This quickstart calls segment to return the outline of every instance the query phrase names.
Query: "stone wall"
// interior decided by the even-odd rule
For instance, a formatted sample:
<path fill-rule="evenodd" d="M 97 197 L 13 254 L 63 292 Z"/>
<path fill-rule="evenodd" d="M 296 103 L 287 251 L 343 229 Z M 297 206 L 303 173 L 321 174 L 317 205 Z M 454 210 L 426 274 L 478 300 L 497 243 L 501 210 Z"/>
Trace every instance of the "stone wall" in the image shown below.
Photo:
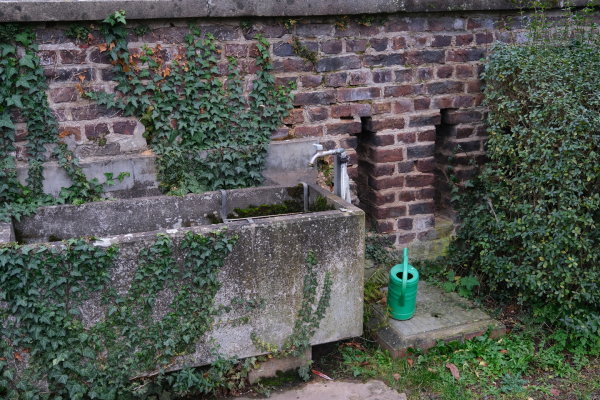
<path fill-rule="evenodd" d="M 298 87 L 290 115 L 273 135 L 274 142 L 311 138 L 324 144 L 326 148 L 345 147 L 351 158 L 350 176 L 357 183 L 360 205 L 368 214 L 376 232 L 388 235 L 397 246 L 436 239 L 439 233 L 435 228 L 436 215 L 448 212 L 445 168 L 450 154 L 461 145 L 453 160 L 458 177 L 463 178 L 473 173 L 468 160 L 484 161 L 485 110 L 482 106 L 481 79 L 482 61 L 493 42 L 523 41 L 522 18 L 517 11 L 497 12 L 457 12 L 360 16 L 278 18 L 220 18 L 131 21 L 130 26 L 147 25 L 150 30 L 141 36 L 131 33 L 130 48 L 158 47 L 167 59 L 178 52 L 190 22 L 215 35 L 219 42 L 223 64 L 228 56 L 237 57 L 248 80 L 255 71 L 255 33 L 261 33 L 270 41 L 275 73 L 279 82 L 295 81 Z M 69 23 L 36 25 L 41 57 L 50 86 L 48 97 L 61 126 L 61 137 L 77 145 L 81 158 L 144 152 L 143 126 L 136 121 L 82 99 L 80 87 L 110 90 L 114 84 L 111 80 L 111 66 L 98 47 L 103 41 L 98 31 L 92 31 L 87 40 L 78 41 L 65 37 Z M 314 63 L 296 55 L 292 45 L 294 38 L 318 57 Z M 23 123 L 19 128 L 19 140 L 27 140 Z"/>

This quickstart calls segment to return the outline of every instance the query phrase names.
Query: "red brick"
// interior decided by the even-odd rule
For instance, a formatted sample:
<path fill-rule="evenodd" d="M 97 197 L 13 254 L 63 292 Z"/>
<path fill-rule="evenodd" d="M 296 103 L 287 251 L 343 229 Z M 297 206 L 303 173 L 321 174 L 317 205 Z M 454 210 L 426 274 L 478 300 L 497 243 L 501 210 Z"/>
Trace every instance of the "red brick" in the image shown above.
<path fill-rule="evenodd" d="M 429 200 L 434 198 L 436 192 L 435 188 L 431 187 L 425 187 L 416 192 L 416 199 L 419 200 Z"/>
<path fill-rule="evenodd" d="M 332 118 L 347 118 L 356 116 L 363 117 L 371 115 L 371 104 L 343 104 L 341 105 L 335 105 L 331 107 L 331 114 Z"/>
<path fill-rule="evenodd" d="M 352 85 L 362 85 L 367 83 L 369 76 L 367 72 L 362 71 L 359 71 L 355 72 L 351 72 L 350 75 L 349 84 Z"/>
<path fill-rule="evenodd" d="M 74 108 L 71 111 L 73 118 L 73 120 L 77 121 L 86 120 L 91 120 L 106 116 L 117 116 L 122 113 L 118 111 L 111 112 L 102 106 L 91 105 L 87 106 Z"/>
<path fill-rule="evenodd" d="M 368 41 L 365 39 L 359 39 L 355 40 L 347 40 L 346 43 L 346 51 L 349 52 L 358 53 L 363 52 L 367 49 Z"/>
<path fill-rule="evenodd" d="M 460 127 L 456 129 L 456 137 L 459 139 L 465 138 L 470 136 L 473 135 L 474 131 L 475 131 L 473 127 Z"/>
<path fill-rule="evenodd" d="M 309 119 L 313 122 L 326 120 L 328 118 L 329 110 L 327 107 L 312 107 L 308 109 L 308 115 Z"/>
<path fill-rule="evenodd" d="M 409 215 L 430 214 L 434 213 L 434 205 L 432 201 L 429 201 L 431 202 L 427 202 L 414 204 L 409 205 Z"/>
<path fill-rule="evenodd" d="M 486 49 L 476 48 L 472 48 L 468 49 L 456 49 L 448 51 L 446 57 L 446 61 L 451 62 L 463 62 L 478 61 L 485 57 L 486 53 Z"/>
<path fill-rule="evenodd" d="M 417 140 L 420 142 L 435 141 L 436 133 L 437 132 L 433 129 L 424 131 L 417 133 Z"/>
<path fill-rule="evenodd" d="M 394 37 L 392 40 L 392 49 L 396 50 L 400 49 L 404 49 L 407 47 L 406 38 L 404 37 Z"/>
<path fill-rule="evenodd" d="M 445 59 L 445 54 L 444 50 L 414 50 L 407 52 L 406 58 L 406 63 L 411 65 L 434 64 L 443 64 Z"/>
<path fill-rule="evenodd" d="M 370 143 L 376 146 L 386 146 L 393 145 L 395 142 L 395 135 L 390 133 L 386 134 L 382 134 L 378 132 L 373 133 L 375 134 L 370 135 L 369 139 L 369 143 Z"/>
<path fill-rule="evenodd" d="M 275 84 L 278 86 L 288 86 L 293 83 L 296 83 L 297 79 L 297 77 L 276 77 L 275 80 Z"/>
<path fill-rule="evenodd" d="M 388 43 L 388 39 L 386 38 L 370 38 L 369 43 L 370 47 L 376 51 L 384 51 L 387 49 Z"/>
<path fill-rule="evenodd" d="M 455 93 L 459 93 L 464 92 L 464 83 L 459 81 L 443 81 L 441 82 L 435 82 L 427 84 L 427 90 L 429 94 L 434 95 Z"/>
<path fill-rule="evenodd" d="M 323 105 L 330 104 L 335 102 L 335 98 L 333 90 L 328 90 L 324 91 L 300 93 L 295 94 L 294 103 L 295 106 L 310 105 Z"/>
<path fill-rule="evenodd" d="M 242 57 L 247 57 L 249 53 L 249 46 L 245 44 L 225 44 L 225 48 L 224 50 L 225 56 Z"/>
<path fill-rule="evenodd" d="M 385 83 L 392 82 L 393 80 L 393 71 L 391 70 L 385 69 L 381 69 L 379 70 L 374 70 L 372 73 L 372 78 L 374 83 Z"/>
<path fill-rule="evenodd" d="M 425 67 L 427 68 L 419 68 L 416 73 L 416 79 L 421 82 L 428 81 L 432 79 L 433 77 L 433 68 L 429 67 Z"/>
<path fill-rule="evenodd" d="M 271 136 L 271 140 L 285 140 L 289 138 L 290 138 L 290 129 L 286 127 L 281 127 L 272 132 Z"/>
<path fill-rule="evenodd" d="M 374 191 L 369 191 L 365 197 L 366 202 L 377 206 L 396 202 L 395 201 L 395 193 L 388 193 L 384 194 Z"/>
<path fill-rule="evenodd" d="M 323 127 L 321 126 L 301 126 L 294 129 L 294 133 L 296 137 L 318 137 L 323 135 Z"/>
<path fill-rule="evenodd" d="M 60 52 L 61 60 L 63 64 L 81 64 L 85 63 L 86 55 L 85 50 L 61 50 Z"/>
<path fill-rule="evenodd" d="M 476 81 L 471 81 L 467 82 L 467 92 L 470 93 L 480 93 L 482 89 L 482 82 L 479 80 L 474 80 Z"/>
<path fill-rule="evenodd" d="M 410 231 L 413 227 L 413 222 L 412 218 L 399 218 L 397 221 L 397 229 L 400 230 Z"/>
<path fill-rule="evenodd" d="M 399 201 L 406 202 L 410 202 L 416 200 L 416 193 L 417 192 L 413 191 L 404 190 L 399 193 Z"/>
<path fill-rule="evenodd" d="M 473 110 L 450 110 L 444 114 L 444 123 L 448 124 L 452 124 L 469 123 L 482 121 L 484 119 L 484 115 L 482 112 Z"/>
<path fill-rule="evenodd" d="M 441 79 L 446 79 L 451 77 L 453 73 L 453 69 L 454 70 L 452 66 L 443 65 L 437 67 L 436 76 Z"/>
<path fill-rule="evenodd" d="M 446 47 L 451 45 L 452 37 L 453 36 L 445 35 L 435 35 L 432 40 L 431 45 L 433 47 Z"/>
<path fill-rule="evenodd" d="M 49 51 L 43 50 L 45 51 L 38 51 L 37 54 L 40 59 L 40 64 L 43 66 L 47 66 L 56 64 L 57 59 L 57 55 L 55 51 Z"/>
<path fill-rule="evenodd" d="M 300 81 L 302 85 L 302 87 L 309 88 L 313 88 L 318 86 L 322 84 L 321 83 L 323 78 L 321 75 L 304 75 L 300 77 Z"/>
<path fill-rule="evenodd" d="M 464 30 L 466 25 L 466 21 L 464 19 L 451 17 L 442 17 L 438 18 L 428 18 L 428 26 L 429 30 L 434 31 L 449 31 Z"/>
<path fill-rule="evenodd" d="M 464 96 L 458 96 L 454 97 L 453 102 L 453 108 L 467 108 L 475 106 L 475 96 L 470 95 L 466 95 Z"/>
<path fill-rule="evenodd" d="M 395 168 L 394 164 L 377 164 L 364 160 L 359 160 L 359 168 L 364 171 L 370 175 L 375 177 L 384 176 L 388 176 L 393 173 Z"/>
<path fill-rule="evenodd" d="M 404 183 L 404 177 L 400 176 L 390 177 L 385 177 L 377 179 L 373 177 L 369 176 L 368 179 L 368 185 L 372 188 L 376 190 L 382 190 L 386 189 L 399 188 L 403 187 Z M 399 215 L 404 215 L 403 213 Z"/>
<path fill-rule="evenodd" d="M 417 98 L 413 100 L 414 104 L 414 108 L 417 112 L 417 110 L 422 110 L 429 109 L 429 108 L 431 101 L 429 98 Z"/>
<path fill-rule="evenodd" d="M 373 161 L 377 163 L 381 163 L 402 161 L 404 159 L 403 152 L 401 148 L 392 149 L 371 148 L 369 151 L 369 158 Z"/>
<path fill-rule="evenodd" d="M 456 71 L 456 76 L 459 78 L 469 78 L 474 76 L 474 73 L 473 66 L 468 64 L 460 64 L 462 65 L 458 65 L 455 67 Z"/>
<path fill-rule="evenodd" d="M 326 86 L 333 87 L 337 87 L 346 86 L 347 82 L 348 74 L 345 72 L 339 72 L 341 73 L 337 73 L 329 74 L 326 78 Z"/>
<path fill-rule="evenodd" d="M 393 103 L 393 107 L 394 113 L 399 114 L 405 113 L 413 111 L 413 103 L 411 100 L 407 99 L 401 99 Z"/>
<path fill-rule="evenodd" d="M 456 35 L 455 38 L 455 42 L 456 46 L 464 46 L 472 44 L 474 37 L 472 34 L 462 34 L 460 35 Z"/>
<path fill-rule="evenodd" d="M 378 219 L 396 218 L 398 217 L 405 216 L 407 211 L 407 207 L 403 205 L 399 206 L 395 206 L 383 208 L 384 207 L 375 207 L 368 213 L 372 216 Z"/>
<path fill-rule="evenodd" d="M 404 97 L 415 93 L 415 89 L 413 85 L 401 85 L 399 86 L 386 86 L 384 89 L 384 96 L 387 97 Z"/>
<path fill-rule="evenodd" d="M 376 132 L 387 129 L 403 129 L 405 125 L 405 121 L 404 118 L 388 118 L 382 119 L 372 120 L 368 122 L 365 129 L 371 132 Z"/>
<path fill-rule="evenodd" d="M 313 71 L 314 67 L 312 63 L 306 60 L 302 59 L 298 59 L 290 58 L 291 59 L 277 60 L 273 63 L 273 70 L 276 72 L 308 72 Z"/>
<path fill-rule="evenodd" d="M 455 97 L 451 96 L 437 96 L 439 97 L 434 97 L 432 104 L 432 108 L 439 109 L 443 109 L 455 107 L 454 106 Z"/>
<path fill-rule="evenodd" d="M 111 133 L 110 132 L 108 126 L 106 123 L 98 123 L 100 124 L 86 125 L 85 128 L 85 132 L 86 136 L 89 140 L 93 140 L 106 136 Z"/>
<path fill-rule="evenodd" d="M 437 125 L 441 123 L 441 115 L 438 113 L 434 114 L 429 114 L 413 116 L 410 117 L 409 124 L 410 127 L 417 127 Z"/>
<path fill-rule="evenodd" d="M 295 108 L 297 109 L 294 109 L 290 110 L 288 116 L 283 119 L 283 123 L 287 125 L 298 124 L 300 124 L 304 122 L 304 120 L 303 109 Z"/>
<path fill-rule="evenodd" d="M 135 129 L 137 125 L 137 122 L 133 121 L 125 121 L 123 122 L 114 122 L 113 125 L 113 131 L 115 134 L 132 135 L 134 134 Z"/>
<path fill-rule="evenodd" d="M 411 82 L 413 79 L 413 70 L 411 69 L 403 69 L 395 71 L 395 82 L 399 82 L 404 83 Z"/>
<path fill-rule="evenodd" d="M 347 121 L 349 122 L 344 122 L 332 124 L 326 124 L 327 130 L 327 134 L 332 135 L 359 134 L 362 130 L 362 125 L 360 121 Z"/>
<path fill-rule="evenodd" d="M 407 62 L 406 58 L 404 54 L 396 53 L 388 54 L 365 55 L 363 61 L 363 62 L 366 67 L 381 66 L 386 66 L 403 65 Z"/>
<path fill-rule="evenodd" d="M 317 72 L 328 72 L 333 71 L 355 69 L 360 68 L 361 64 L 361 61 L 359 57 L 355 55 L 349 55 L 351 56 L 333 57 L 325 58 L 321 58 L 317 61 L 316 68 Z"/>
<path fill-rule="evenodd" d="M 55 103 L 73 102 L 77 100 L 78 94 L 77 90 L 73 87 L 63 87 L 59 88 L 54 88 L 49 90 L 50 99 Z"/>
<path fill-rule="evenodd" d="M 394 230 L 394 226 L 393 222 L 389 221 L 374 221 L 376 231 L 379 233 L 384 233 L 391 232 Z"/>
<path fill-rule="evenodd" d="M 378 98 L 381 96 L 380 88 L 374 87 L 370 87 L 368 88 L 351 88 L 337 89 L 336 93 L 338 101 L 342 102 L 351 101 L 357 101 L 368 100 Z"/>
<path fill-rule="evenodd" d="M 416 141 L 416 134 L 413 132 L 401 132 L 396 135 L 396 139 L 398 143 L 408 144 L 413 143 Z"/>
<path fill-rule="evenodd" d="M 423 145 L 408 147 L 407 150 L 407 157 L 410 161 L 410 159 L 419 159 L 433 156 L 435 151 L 435 144 L 430 144 L 428 145 Z"/>
<path fill-rule="evenodd" d="M 492 32 L 481 32 L 475 34 L 476 42 L 478 45 L 481 44 L 489 44 L 493 42 L 494 40 L 494 36 Z"/>
<path fill-rule="evenodd" d="M 321 51 L 326 54 L 336 54 L 341 53 L 342 49 L 342 41 L 340 40 L 329 40 L 321 43 Z"/>
<path fill-rule="evenodd" d="M 415 164 L 417 171 L 422 172 L 432 172 L 435 168 L 435 160 L 432 156 L 431 158 L 421 159 L 417 160 Z"/>
<path fill-rule="evenodd" d="M 389 113 L 391 110 L 391 103 L 373 103 L 372 106 L 372 113 L 376 115 L 381 114 Z"/>

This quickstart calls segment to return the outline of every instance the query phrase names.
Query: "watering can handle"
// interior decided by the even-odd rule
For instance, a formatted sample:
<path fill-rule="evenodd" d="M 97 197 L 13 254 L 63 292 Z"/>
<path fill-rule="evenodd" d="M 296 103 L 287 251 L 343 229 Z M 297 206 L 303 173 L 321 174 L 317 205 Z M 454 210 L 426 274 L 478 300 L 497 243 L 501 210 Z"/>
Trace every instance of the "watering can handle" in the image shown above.
<path fill-rule="evenodd" d="M 408 263 L 408 249 L 404 247 L 403 252 L 403 276 L 402 289 L 402 293 L 403 297 L 405 296 L 405 292 L 407 283 Z"/>

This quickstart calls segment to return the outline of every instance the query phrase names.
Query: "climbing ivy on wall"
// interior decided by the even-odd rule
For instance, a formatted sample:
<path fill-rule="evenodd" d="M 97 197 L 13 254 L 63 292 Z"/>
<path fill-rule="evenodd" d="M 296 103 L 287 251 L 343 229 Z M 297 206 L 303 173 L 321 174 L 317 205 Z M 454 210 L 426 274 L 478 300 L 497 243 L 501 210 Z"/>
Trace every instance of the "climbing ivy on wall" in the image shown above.
<path fill-rule="evenodd" d="M 234 367 L 234 360 L 220 359 L 207 370 L 199 372 L 190 369 L 166 375 L 165 370 L 172 366 L 175 356 L 193 353 L 197 341 L 211 329 L 219 308 L 214 305 L 214 298 L 220 287 L 217 274 L 238 238 L 218 231 L 205 236 L 189 232 L 176 243 L 167 235 L 159 235 L 152 245 L 139 251 L 137 267 L 126 294 L 116 290 L 111 279 L 115 272 L 116 247 L 98 247 L 83 239 L 68 240 L 59 246 L 9 244 L 0 248 L 0 316 L 3 323 L 0 327 L 0 397 L 8 399 L 120 399 L 141 398 L 160 391 L 164 384 L 178 392 L 184 393 L 192 387 L 195 391 L 209 393 L 224 384 L 226 374 Z M 159 293 L 172 293 L 169 306 L 157 315 L 156 304 Z M 82 307 L 86 309 L 86 315 L 94 314 L 100 321 L 83 320 Z"/>
<path fill-rule="evenodd" d="M 245 97 L 244 82 L 235 58 L 229 56 L 226 73 L 221 72 L 219 62 L 219 49 L 212 34 L 203 35 L 198 29 L 192 27 L 185 39 L 185 47 L 169 61 L 164 59 L 159 48 L 144 47 L 141 52 L 131 52 L 128 47 L 124 12 L 117 12 L 105 20 L 101 28 L 107 44 L 101 46 L 113 62 L 116 82 L 115 94 L 100 92 L 89 92 L 87 96 L 106 106 L 123 110 L 125 114 L 139 117 L 146 127 L 146 136 L 158 159 L 157 167 L 162 190 L 176 194 L 252 186 L 262 183 L 262 172 L 271 135 L 291 107 L 291 86 L 275 86 L 268 42 L 260 36 L 256 36 L 258 53 L 256 63 L 258 69 L 249 94 Z"/>
<path fill-rule="evenodd" d="M 96 181 L 88 181 L 78 165 L 78 161 L 65 144 L 58 144 L 58 124 L 48 104 L 46 93 L 47 86 L 37 51 L 34 34 L 28 30 L 22 30 L 14 25 L 1 25 L 0 30 L 0 221 L 8 220 L 11 216 L 16 218 L 34 212 L 39 206 L 60 203 L 79 203 L 99 198 L 103 187 Z M 66 171 L 73 183 L 71 187 L 63 189 L 57 199 L 43 193 L 43 163 L 53 156 L 58 158 L 59 163 Z M 26 119 L 27 137 L 26 151 L 29 166 L 27 182 L 23 186 L 17 179 L 15 156 L 15 127 L 14 120 L 17 112 Z"/>

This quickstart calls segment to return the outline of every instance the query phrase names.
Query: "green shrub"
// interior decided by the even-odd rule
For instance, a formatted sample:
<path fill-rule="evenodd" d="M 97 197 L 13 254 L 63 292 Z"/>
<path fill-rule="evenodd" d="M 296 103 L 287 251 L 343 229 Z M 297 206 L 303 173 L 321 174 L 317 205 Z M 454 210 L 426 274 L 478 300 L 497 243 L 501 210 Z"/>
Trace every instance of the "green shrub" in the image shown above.
<path fill-rule="evenodd" d="M 452 264 L 476 272 L 493 292 L 516 296 L 519 302 L 531 305 L 538 312 L 566 325 L 581 338 L 597 341 L 600 333 L 600 39 L 597 28 L 588 31 L 570 28 L 569 34 L 543 35 L 548 26 L 538 25 L 532 40 L 524 44 L 499 44 L 492 48 L 484 73 L 486 103 L 489 108 L 489 139 L 487 143 L 488 162 L 469 189 L 455 197 L 463 224 L 451 249 Z"/>

